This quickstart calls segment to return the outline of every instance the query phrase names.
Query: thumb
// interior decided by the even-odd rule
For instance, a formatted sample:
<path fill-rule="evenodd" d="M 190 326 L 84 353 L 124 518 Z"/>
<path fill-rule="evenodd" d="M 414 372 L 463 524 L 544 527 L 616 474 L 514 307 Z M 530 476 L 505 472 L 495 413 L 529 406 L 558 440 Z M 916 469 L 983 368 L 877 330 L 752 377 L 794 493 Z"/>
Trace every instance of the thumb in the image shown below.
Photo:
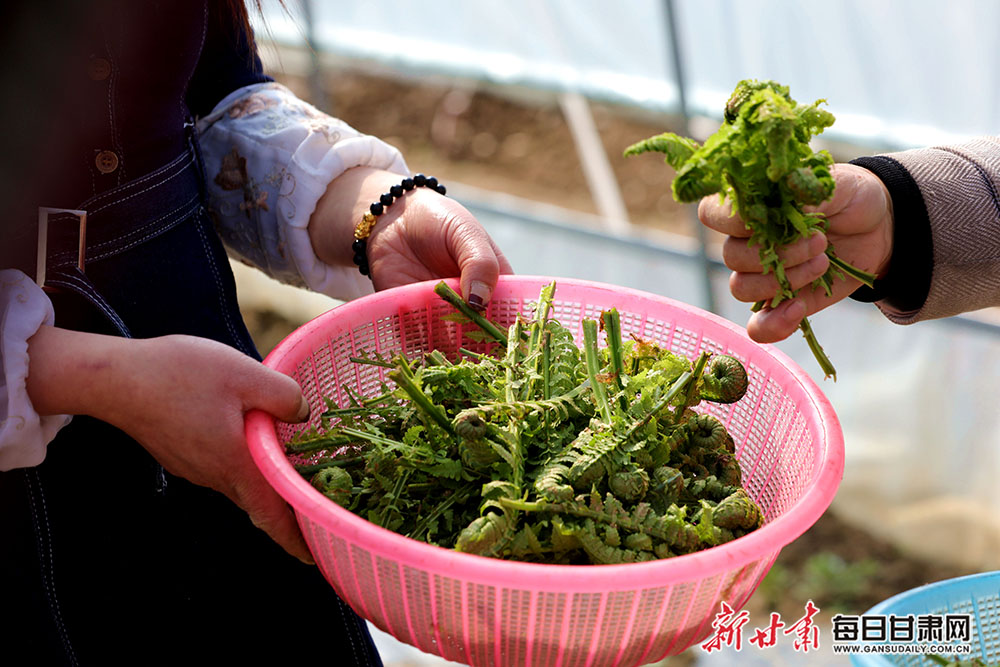
<path fill-rule="evenodd" d="M 513 272 L 509 262 L 482 227 L 477 224 L 467 224 L 459 227 L 453 238 L 453 253 L 460 271 L 460 291 L 464 300 L 475 308 L 485 308 L 491 297 L 501 273 L 509 274 Z"/>
<path fill-rule="evenodd" d="M 291 423 L 301 423 L 309 420 L 310 406 L 297 382 L 287 375 L 259 364 L 256 376 L 248 386 L 244 396 L 246 409 L 255 408 L 260 409 L 283 421 Z"/>

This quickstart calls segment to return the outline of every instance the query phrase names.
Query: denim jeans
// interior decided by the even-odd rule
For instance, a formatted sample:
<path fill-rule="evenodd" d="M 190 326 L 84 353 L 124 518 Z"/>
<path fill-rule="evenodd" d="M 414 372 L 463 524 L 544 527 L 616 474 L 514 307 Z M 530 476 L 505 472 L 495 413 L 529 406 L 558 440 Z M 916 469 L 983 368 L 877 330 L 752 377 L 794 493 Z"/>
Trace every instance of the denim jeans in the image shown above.
<path fill-rule="evenodd" d="M 0 474 L 0 664 L 93 665 L 308 664 L 381 665 L 364 622 L 335 595 L 316 567 L 299 563 L 252 525 L 245 513 L 220 494 L 166 473 L 140 445 L 108 424 L 78 416 L 50 443 L 45 461 L 37 467 Z M 82 273 L 76 268 L 75 229 L 59 224 L 51 237 L 47 285 L 60 288 L 53 296 L 59 327 L 140 338 L 176 333 L 216 339 L 259 359 L 236 305 L 234 278 L 203 202 L 200 164 L 193 142 L 188 151 L 162 168 L 77 206 L 88 211 L 86 266 Z"/>

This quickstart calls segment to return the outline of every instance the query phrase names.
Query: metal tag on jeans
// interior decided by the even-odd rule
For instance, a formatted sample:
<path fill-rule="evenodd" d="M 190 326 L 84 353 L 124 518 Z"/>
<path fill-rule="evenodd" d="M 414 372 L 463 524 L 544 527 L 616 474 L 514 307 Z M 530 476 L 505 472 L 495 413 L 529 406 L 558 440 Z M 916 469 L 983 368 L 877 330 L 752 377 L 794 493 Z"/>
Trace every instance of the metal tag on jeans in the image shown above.
<path fill-rule="evenodd" d="M 40 207 L 38 211 L 38 227 L 35 280 L 40 287 L 45 287 L 46 268 L 48 257 L 48 233 L 50 216 L 59 214 L 70 215 L 77 221 L 78 227 L 77 267 L 83 272 L 85 264 L 86 230 L 87 212 L 80 210 Z M 60 224 L 69 220 L 56 218 Z"/>

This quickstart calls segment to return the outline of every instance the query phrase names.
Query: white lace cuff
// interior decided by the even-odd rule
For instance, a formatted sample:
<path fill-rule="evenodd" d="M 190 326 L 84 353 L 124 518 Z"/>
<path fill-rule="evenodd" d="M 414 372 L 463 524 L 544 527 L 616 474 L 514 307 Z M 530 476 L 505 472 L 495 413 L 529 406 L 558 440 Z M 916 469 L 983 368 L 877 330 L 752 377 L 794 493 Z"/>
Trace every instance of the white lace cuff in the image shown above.
<path fill-rule="evenodd" d="M 215 216 L 218 232 L 231 255 L 258 268 L 279 281 L 319 292 L 343 301 L 373 292 L 371 282 L 352 266 L 336 267 L 325 264 L 316 257 L 307 230 L 309 219 L 329 183 L 346 170 L 361 165 L 407 174 L 406 164 L 398 150 L 376 138 L 365 135 L 297 98 L 289 89 L 277 83 L 262 83 L 241 88 L 223 99 L 210 115 L 197 122 L 204 159 L 210 209 Z"/>
<path fill-rule="evenodd" d="M 36 284 L 22 272 L 14 269 L 0 270 L 0 368 L 3 374 L 0 386 L 0 471 L 38 465 L 44 458 L 47 445 L 71 419 L 69 415 L 40 416 L 36 413 L 27 394 L 26 383 L 29 368 L 28 341 L 42 326 L 54 324 L 54 311 L 50 300 Z"/>

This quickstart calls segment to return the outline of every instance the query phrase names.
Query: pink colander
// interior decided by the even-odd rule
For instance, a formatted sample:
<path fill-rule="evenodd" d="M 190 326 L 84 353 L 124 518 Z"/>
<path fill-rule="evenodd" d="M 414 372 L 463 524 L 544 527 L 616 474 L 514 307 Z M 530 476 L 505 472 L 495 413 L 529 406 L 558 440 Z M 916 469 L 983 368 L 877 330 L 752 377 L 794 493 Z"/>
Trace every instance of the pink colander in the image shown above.
<path fill-rule="evenodd" d="M 623 337 L 633 334 L 693 359 L 701 350 L 734 355 L 746 365 L 750 382 L 746 397 L 732 405 L 704 404 L 698 408 L 721 418 L 736 441 L 746 489 L 763 509 L 766 524 L 752 534 L 704 551 L 649 563 L 568 566 L 521 563 L 465 554 L 412 540 L 374 525 L 328 500 L 295 471 L 282 446 L 303 426 L 284 424 L 259 411 L 247 415 L 247 434 L 250 451 L 263 474 L 292 507 L 319 568 L 336 591 L 359 614 L 402 641 L 452 661 L 474 665 L 594 667 L 646 664 L 680 652 L 709 635 L 723 600 L 737 611 L 745 604 L 783 547 L 811 526 L 830 504 L 843 473 L 843 438 L 834 410 L 812 380 L 779 350 L 751 342 L 742 329 L 717 316 L 654 294 L 585 281 L 557 278 L 552 316 L 582 335 L 580 323 L 614 306 L 620 312 Z M 299 328 L 274 349 L 263 363 L 297 379 L 312 407 L 314 427 L 325 407 L 323 397 L 345 402 L 344 384 L 364 394 L 378 393 L 385 369 L 349 361 L 361 352 L 412 356 L 435 349 L 451 352 L 470 343 L 462 335 L 471 325 L 441 319 L 454 310 L 433 293 L 434 280 L 385 291 L 339 306 Z M 554 279 L 528 276 L 504 276 L 495 291 L 486 316 L 506 326 L 520 313 L 531 316 L 541 287 Z"/>

